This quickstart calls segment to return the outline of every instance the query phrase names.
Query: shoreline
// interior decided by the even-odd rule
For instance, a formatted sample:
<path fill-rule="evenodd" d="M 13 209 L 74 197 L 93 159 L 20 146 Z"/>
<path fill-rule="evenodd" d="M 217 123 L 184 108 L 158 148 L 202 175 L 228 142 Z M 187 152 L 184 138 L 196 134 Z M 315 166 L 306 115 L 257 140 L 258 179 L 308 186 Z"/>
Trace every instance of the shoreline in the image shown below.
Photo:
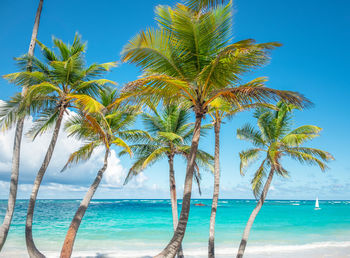
<path fill-rule="evenodd" d="M 298 245 L 293 244 L 291 245 L 251 245 L 247 248 L 245 256 L 249 258 L 272 257 L 292 257 L 305 258 L 310 257 L 314 258 L 319 257 L 350 257 L 350 241 L 330 241 L 328 242 L 315 242 Z M 146 248 L 143 250 L 125 250 L 121 249 L 117 250 L 100 250 L 96 251 L 82 250 L 78 250 L 74 251 L 72 257 L 97 257 L 110 258 L 114 257 L 129 258 L 146 258 L 151 257 L 161 250 L 154 251 L 154 248 Z M 188 247 L 183 249 L 186 257 L 197 258 L 207 257 L 207 252 L 206 248 L 192 247 Z M 234 257 L 237 250 L 235 247 L 224 247 L 218 246 L 216 249 L 216 257 Z M 14 258 L 19 257 L 27 257 L 27 254 L 25 250 L 18 250 L 6 251 L 6 247 L 4 251 L 0 255 L 0 257 L 10 257 Z M 43 250 L 43 253 L 49 258 L 54 258 L 59 257 L 59 251 L 47 251 Z"/>

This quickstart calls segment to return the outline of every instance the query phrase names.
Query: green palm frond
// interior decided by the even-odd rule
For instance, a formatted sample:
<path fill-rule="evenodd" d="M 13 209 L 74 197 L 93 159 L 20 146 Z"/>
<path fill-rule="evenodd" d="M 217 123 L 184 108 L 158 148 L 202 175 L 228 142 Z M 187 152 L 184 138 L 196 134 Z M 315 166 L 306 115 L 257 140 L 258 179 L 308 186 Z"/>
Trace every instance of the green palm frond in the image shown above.
<path fill-rule="evenodd" d="M 99 142 L 91 142 L 84 145 L 70 155 L 68 160 L 67 162 L 61 171 L 62 172 L 68 168 L 68 167 L 74 163 L 76 164 L 82 161 L 86 161 L 86 160 L 90 159 L 91 156 L 94 150 L 98 145 L 99 147 Z"/>
<path fill-rule="evenodd" d="M 57 61 L 58 59 L 58 58 L 55 53 L 42 43 L 40 41 L 36 40 L 37 44 L 40 46 L 43 57 L 45 58 L 47 62 Z"/>
<path fill-rule="evenodd" d="M 132 166 L 129 170 L 127 175 L 124 181 L 123 185 L 126 185 L 133 177 L 137 175 L 142 171 L 142 167 L 144 162 L 144 159 L 138 159 Z"/>
<path fill-rule="evenodd" d="M 148 155 L 148 156 L 144 161 L 142 165 L 142 169 L 144 169 L 156 160 L 158 160 L 160 157 L 165 155 L 169 150 L 169 148 L 165 147 L 160 147 L 162 148 L 158 148 Z"/>
<path fill-rule="evenodd" d="M 291 148 L 286 149 L 288 150 L 295 151 L 303 153 L 314 156 L 315 157 L 322 159 L 322 160 L 328 162 L 326 161 L 334 160 L 334 158 L 329 152 L 323 151 L 319 149 L 307 147 L 293 147 Z"/>
<path fill-rule="evenodd" d="M 125 152 L 126 150 L 127 154 L 128 152 L 131 158 L 133 154 L 131 149 L 126 142 L 121 139 L 121 138 L 117 138 L 111 142 L 111 144 L 115 144 L 114 145 L 122 147 L 124 150 Z"/>
<path fill-rule="evenodd" d="M 169 132 L 158 132 L 159 139 L 162 141 L 175 142 L 173 141 L 179 140 L 182 144 L 184 141 L 184 139 L 179 135 L 175 133 Z"/>
<path fill-rule="evenodd" d="M 249 149 L 245 151 L 241 151 L 239 154 L 240 160 L 240 172 L 242 176 L 243 174 L 244 176 L 246 167 L 248 166 L 259 157 L 259 154 L 264 150 L 257 148 L 252 148 L 254 149 Z"/>
<path fill-rule="evenodd" d="M 248 124 L 246 124 L 241 128 L 237 129 L 237 136 L 239 139 L 246 140 L 250 141 L 253 145 L 259 147 L 263 147 L 267 144 L 264 138 L 262 133 L 254 129 L 254 127 Z"/>
<path fill-rule="evenodd" d="M 84 70 L 83 75 L 85 77 L 89 79 L 98 77 L 109 71 L 113 68 L 117 66 L 118 63 L 116 62 L 107 62 L 109 63 L 104 63 L 100 64 L 94 63 Z"/>
<path fill-rule="evenodd" d="M 32 127 L 26 134 L 27 136 L 32 138 L 34 140 L 37 136 L 42 134 L 44 133 L 53 127 L 59 116 L 59 109 L 55 108 L 51 109 L 46 109 L 40 113 L 40 117 L 34 121 L 34 123 Z"/>
<path fill-rule="evenodd" d="M 326 164 L 311 154 L 295 150 L 291 149 L 287 150 L 284 152 L 292 158 L 295 159 L 301 163 L 302 164 L 314 165 L 318 165 L 322 171 L 324 171 L 328 168 Z"/>
<path fill-rule="evenodd" d="M 258 199 L 261 194 L 262 189 L 261 188 L 263 184 L 263 180 L 266 175 L 266 158 L 261 164 L 256 172 L 255 172 L 254 176 L 251 181 L 253 193 L 256 199 Z"/>
<path fill-rule="evenodd" d="M 261 135 L 265 142 L 269 142 L 270 143 L 274 141 L 275 140 L 274 136 L 276 135 L 275 132 L 275 127 L 276 125 L 273 120 L 273 114 L 269 111 L 260 115 L 260 116 L 258 119 L 257 124 L 261 133 Z"/>
<path fill-rule="evenodd" d="M 16 123 L 18 119 L 19 118 L 26 115 L 25 111 L 23 108 L 23 97 L 18 93 L 13 96 L 10 100 L 6 101 L 0 101 L 0 128 L 3 130 L 8 130 L 12 128 Z"/>
<path fill-rule="evenodd" d="M 310 125 L 305 125 L 289 132 L 286 136 L 285 135 L 281 141 L 284 144 L 288 146 L 298 146 L 305 142 L 306 141 L 314 138 L 319 136 L 319 134 L 322 129 L 322 128 L 316 126 Z"/>
<path fill-rule="evenodd" d="M 196 159 L 196 164 L 201 168 L 205 170 L 208 170 L 212 172 L 214 171 L 214 167 L 213 165 L 214 161 L 214 157 L 210 154 L 202 150 L 198 150 L 197 152 Z M 188 154 L 189 152 L 190 148 L 189 150 L 188 148 Z"/>
<path fill-rule="evenodd" d="M 25 86 L 29 87 L 29 86 L 42 83 L 46 81 L 47 79 L 46 75 L 41 72 L 37 71 L 30 72 L 28 71 L 21 71 L 23 72 L 18 72 L 5 75 L 3 77 L 11 83 L 13 83 L 16 85 L 21 86 Z"/>
<path fill-rule="evenodd" d="M 163 29 L 148 29 L 148 30 L 140 32 L 136 37 L 132 39 L 128 45 L 124 47 L 122 54 L 123 56 L 122 60 L 125 62 L 127 61 L 135 64 L 143 68 L 148 71 L 156 71 L 157 73 L 170 75 L 171 76 L 178 76 L 182 77 L 182 73 L 178 66 L 179 66 L 178 61 L 173 55 L 171 46 L 169 41 L 171 41 L 171 34 Z"/>
<path fill-rule="evenodd" d="M 267 103 L 272 100 L 277 100 L 282 99 L 289 102 L 299 106 L 303 107 L 309 103 L 303 96 L 297 93 L 289 91 L 285 91 L 277 90 L 265 87 L 263 84 L 266 80 L 265 78 L 258 78 L 248 83 L 237 87 L 230 88 L 226 88 L 213 91 L 209 96 L 209 99 L 205 103 L 205 105 L 209 105 L 215 98 L 221 97 L 232 103 L 236 105 L 244 105 L 251 104 L 255 102 L 262 103 Z"/>
<path fill-rule="evenodd" d="M 134 129 L 130 130 L 120 131 L 119 134 L 120 137 L 127 140 L 131 142 L 145 142 L 152 141 L 152 138 L 148 132 L 141 130 Z"/>
<path fill-rule="evenodd" d="M 99 101 L 92 97 L 88 95 L 82 94 L 70 94 L 65 98 L 70 101 L 75 102 L 75 106 L 79 108 L 81 110 L 88 113 L 96 113 L 101 111 L 104 107 Z"/>
<path fill-rule="evenodd" d="M 44 96 L 49 96 L 52 94 L 54 94 L 63 95 L 63 91 L 57 86 L 49 82 L 42 82 L 42 83 L 35 85 L 31 86 L 28 91 L 27 94 L 26 98 L 27 98 L 29 103 L 35 98 L 41 97 Z"/>

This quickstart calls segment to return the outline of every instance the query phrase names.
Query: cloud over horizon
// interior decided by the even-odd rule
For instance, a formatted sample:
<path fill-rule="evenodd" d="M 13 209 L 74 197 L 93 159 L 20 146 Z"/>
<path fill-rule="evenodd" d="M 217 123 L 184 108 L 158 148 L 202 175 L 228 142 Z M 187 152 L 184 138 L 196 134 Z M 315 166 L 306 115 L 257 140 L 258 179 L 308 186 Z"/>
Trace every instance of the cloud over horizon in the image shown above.
<path fill-rule="evenodd" d="M 88 188 L 93 181 L 98 171 L 103 165 L 104 155 L 104 151 L 103 147 L 96 149 L 88 161 L 74 164 L 62 173 L 61 170 L 64 166 L 70 154 L 78 149 L 82 143 L 72 137 L 68 137 L 67 133 L 61 128 L 58 140 L 49 166 L 45 174 L 39 194 L 39 198 L 78 198 L 83 197 L 82 193 L 85 193 Z M 19 184 L 19 198 L 28 198 L 37 172 L 40 167 L 46 153 L 47 148 L 52 136 L 52 131 L 50 130 L 39 136 L 33 141 L 24 135 L 22 139 Z M 9 130 L 4 132 L 0 132 L 0 186 L 2 190 L 0 193 L 0 198 L 8 198 L 8 193 L 9 181 L 11 172 L 12 152 L 15 129 L 15 126 Z M 112 148 L 108 162 L 108 166 L 101 183 L 100 188 L 109 191 L 121 189 L 126 174 L 126 170 L 122 165 L 115 151 Z M 141 188 L 147 177 L 142 174 L 133 180 L 127 188 Z M 24 129 L 24 134 L 33 124 L 33 117 L 26 118 Z M 63 121 L 67 121 L 67 115 Z"/>

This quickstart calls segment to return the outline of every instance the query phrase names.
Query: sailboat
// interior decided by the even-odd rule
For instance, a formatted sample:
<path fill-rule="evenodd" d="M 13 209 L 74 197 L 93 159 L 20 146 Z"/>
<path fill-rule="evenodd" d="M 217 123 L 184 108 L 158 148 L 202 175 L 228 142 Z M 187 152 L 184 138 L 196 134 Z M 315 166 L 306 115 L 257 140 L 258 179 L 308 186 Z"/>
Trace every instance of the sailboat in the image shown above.
<path fill-rule="evenodd" d="M 315 203 L 315 210 L 319 210 L 320 209 L 319 206 L 319 201 L 317 196 Z"/>

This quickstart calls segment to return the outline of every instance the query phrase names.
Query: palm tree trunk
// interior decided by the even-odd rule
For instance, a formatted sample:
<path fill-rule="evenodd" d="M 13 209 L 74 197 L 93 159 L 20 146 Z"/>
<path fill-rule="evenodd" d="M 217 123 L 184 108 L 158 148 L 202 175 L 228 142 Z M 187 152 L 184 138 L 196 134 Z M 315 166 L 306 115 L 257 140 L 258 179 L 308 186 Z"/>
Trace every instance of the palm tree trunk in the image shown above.
<path fill-rule="evenodd" d="M 37 249 L 33 240 L 32 231 L 32 226 L 34 211 L 36 200 L 40 185 L 49 164 L 56 144 L 62 122 L 63 116 L 65 111 L 65 107 L 61 105 L 60 109 L 58 119 L 56 123 L 50 144 L 41 167 L 39 170 L 33 186 L 32 191 L 29 202 L 27 214 L 25 231 L 27 250 L 30 257 L 37 258 L 46 257 L 40 253 L 38 249 Z"/>
<path fill-rule="evenodd" d="M 103 167 L 100 169 L 94 181 L 86 194 L 74 216 L 69 228 L 62 248 L 60 257 L 63 258 L 67 258 L 71 257 L 72 252 L 74 243 L 80 224 L 85 213 L 93 196 L 99 185 L 102 179 L 104 173 L 107 168 L 109 151 L 110 150 L 106 149 Z"/>
<path fill-rule="evenodd" d="M 195 162 L 200 136 L 200 132 L 203 115 L 202 113 L 196 113 L 196 119 L 193 134 L 191 148 L 188 160 L 184 188 L 184 192 L 183 196 L 182 207 L 178 224 L 176 229 L 172 238 L 168 244 L 162 252 L 155 256 L 156 258 L 171 257 L 175 257 L 176 254 L 182 242 L 185 233 L 189 215 L 191 198 L 192 184 Z"/>
<path fill-rule="evenodd" d="M 271 183 L 273 177 L 274 171 L 275 170 L 271 169 L 268 178 L 266 182 L 260 198 L 256 206 L 250 216 L 245 228 L 239 248 L 237 255 L 237 258 L 242 258 L 243 256 L 251 228 L 257 215 L 259 212 L 264 202 Z"/>
<path fill-rule="evenodd" d="M 215 125 L 214 123 L 215 139 L 215 143 L 214 164 L 214 185 L 213 196 L 211 213 L 210 220 L 209 236 L 208 247 L 208 257 L 210 258 L 214 258 L 215 256 L 214 248 L 215 230 L 215 222 L 218 203 L 219 194 L 220 178 L 220 161 L 219 157 L 220 141 L 220 130 L 221 122 L 219 118 L 216 118 Z"/>
<path fill-rule="evenodd" d="M 174 156 L 170 156 L 168 160 L 169 166 L 169 181 L 170 189 L 171 203 L 172 209 L 173 225 L 174 231 L 175 233 L 178 222 L 178 215 L 177 204 L 176 185 L 174 173 L 174 167 L 173 162 Z M 183 258 L 184 257 L 183 252 L 181 244 L 177 253 L 177 257 L 179 258 Z"/>
<path fill-rule="evenodd" d="M 6 240 L 14 212 L 17 193 L 18 179 L 19 174 L 20 152 L 21 142 L 22 138 L 24 121 L 24 117 L 21 117 L 17 122 L 13 149 L 12 168 L 8 205 L 7 209 L 3 223 L 0 228 L 0 253 Z M 40 0 L 36 15 L 29 48 L 28 52 L 28 56 L 32 57 L 34 55 L 34 51 L 38 30 L 43 2 L 43 0 Z M 28 72 L 32 70 L 32 66 L 31 62 L 28 62 L 27 68 Z M 22 96 L 25 96 L 27 91 L 26 87 L 23 87 L 22 92 Z"/>

